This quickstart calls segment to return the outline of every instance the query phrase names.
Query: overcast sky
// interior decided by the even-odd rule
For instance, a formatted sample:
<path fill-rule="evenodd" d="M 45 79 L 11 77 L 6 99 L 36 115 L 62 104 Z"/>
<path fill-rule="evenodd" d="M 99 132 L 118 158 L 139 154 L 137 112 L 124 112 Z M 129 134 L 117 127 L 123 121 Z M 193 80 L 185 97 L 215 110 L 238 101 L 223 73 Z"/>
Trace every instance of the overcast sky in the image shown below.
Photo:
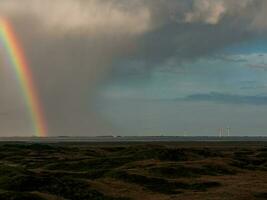
<path fill-rule="evenodd" d="M 230 127 L 233 135 L 267 135 L 267 1 L 263 0 L 93 0 L 22 0 L 0 0 L 0 17 L 8 19 L 12 24 L 21 43 L 33 74 L 44 109 L 50 136 L 61 135 L 83 135 L 87 136 L 98 135 L 183 135 L 185 131 L 189 135 L 218 135 L 218 129 L 222 127 Z M 28 136 L 32 135 L 32 123 L 15 76 L 6 62 L 2 62 L 6 54 L 0 44 L 0 136 Z"/>

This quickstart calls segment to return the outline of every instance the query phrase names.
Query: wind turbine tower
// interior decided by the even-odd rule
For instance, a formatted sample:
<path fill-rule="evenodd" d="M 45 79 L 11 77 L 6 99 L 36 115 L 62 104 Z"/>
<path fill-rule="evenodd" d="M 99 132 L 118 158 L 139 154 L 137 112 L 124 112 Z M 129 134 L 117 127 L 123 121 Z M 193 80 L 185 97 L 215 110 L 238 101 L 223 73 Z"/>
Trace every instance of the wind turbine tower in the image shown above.
<path fill-rule="evenodd" d="M 230 136 L 230 127 L 227 127 L 227 134 L 229 138 Z"/>
<path fill-rule="evenodd" d="M 223 129 L 221 128 L 219 128 L 219 137 L 222 137 Z"/>

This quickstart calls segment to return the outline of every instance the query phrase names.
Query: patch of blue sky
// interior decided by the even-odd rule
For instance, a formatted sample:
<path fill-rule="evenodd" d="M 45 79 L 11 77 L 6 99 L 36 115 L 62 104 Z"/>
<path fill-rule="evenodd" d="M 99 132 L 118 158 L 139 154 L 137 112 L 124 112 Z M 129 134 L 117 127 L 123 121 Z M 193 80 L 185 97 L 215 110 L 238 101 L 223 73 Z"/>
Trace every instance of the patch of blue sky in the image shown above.
<path fill-rule="evenodd" d="M 263 53 L 267 53 L 267 40 L 266 38 L 264 39 L 260 39 L 247 41 L 242 43 L 235 44 L 227 47 L 222 50 L 221 52 L 229 54 L 246 54 Z"/>
<path fill-rule="evenodd" d="M 255 68 L 248 66 L 255 61 L 253 56 L 245 62 L 236 62 L 219 59 L 213 59 L 205 58 L 189 63 L 184 63 L 181 67 L 185 70 L 180 73 L 176 73 L 175 67 L 173 72 L 170 68 L 168 71 L 154 70 L 148 80 L 140 82 L 138 79 L 124 79 L 120 82 L 117 82 L 109 85 L 105 88 L 104 93 L 107 97 L 141 99 L 166 99 L 181 98 L 194 93 L 207 93 L 213 91 L 223 93 L 227 93 L 245 95 L 252 95 L 263 94 L 265 91 L 267 83 L 267 72 L 260 70 L 262 69 Z"/>

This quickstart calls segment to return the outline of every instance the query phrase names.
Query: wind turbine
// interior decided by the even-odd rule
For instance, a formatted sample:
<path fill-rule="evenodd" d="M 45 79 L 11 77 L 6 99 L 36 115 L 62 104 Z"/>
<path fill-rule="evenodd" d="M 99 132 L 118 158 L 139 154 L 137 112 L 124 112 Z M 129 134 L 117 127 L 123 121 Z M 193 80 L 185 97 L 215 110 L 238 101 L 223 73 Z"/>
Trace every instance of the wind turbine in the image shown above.
<path fill-rule="evenodd" d="M 230 127 L 227 127 L 227 134 L 229 138 L 230 136 Z"/>
<path fill-rule="evenodd" d="M 225 128 L 219 128 L 219 137 L 223 137 L 224 135 Z M 228 128 L 227 129 L 228 131 Z"/>

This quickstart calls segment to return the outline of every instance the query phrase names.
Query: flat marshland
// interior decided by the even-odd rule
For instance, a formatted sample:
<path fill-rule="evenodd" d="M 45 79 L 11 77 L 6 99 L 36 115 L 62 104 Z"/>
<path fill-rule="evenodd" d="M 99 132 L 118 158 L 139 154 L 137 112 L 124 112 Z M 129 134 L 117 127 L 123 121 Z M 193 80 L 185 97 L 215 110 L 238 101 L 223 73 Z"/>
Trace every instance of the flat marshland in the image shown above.
<path fill-rule="evenodd" d="M 250 142 L 139 142 L 81 143 L 77 142 L 57 143 L 0 142 L 0 200 L 141 200 L 166 200 L 170 199 L 197 200 L 215 200 L 219 199 L 232 200 L 260 200 L 267 199 L 267 142 Z"/>

